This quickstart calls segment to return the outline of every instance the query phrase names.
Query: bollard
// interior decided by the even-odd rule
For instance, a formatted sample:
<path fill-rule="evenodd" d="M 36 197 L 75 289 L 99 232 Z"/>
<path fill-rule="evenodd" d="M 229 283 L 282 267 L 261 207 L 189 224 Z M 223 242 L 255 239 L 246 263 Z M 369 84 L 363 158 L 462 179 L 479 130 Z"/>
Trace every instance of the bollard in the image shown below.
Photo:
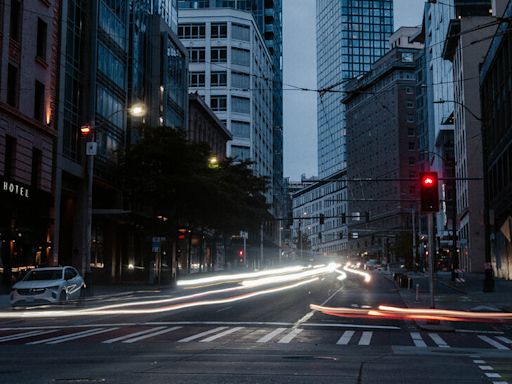
<path fill-rule="evenodd" d="M 419 289 L 420 285 L 418 284 L 416 284 L 416 302 L 419 302 Z"/>

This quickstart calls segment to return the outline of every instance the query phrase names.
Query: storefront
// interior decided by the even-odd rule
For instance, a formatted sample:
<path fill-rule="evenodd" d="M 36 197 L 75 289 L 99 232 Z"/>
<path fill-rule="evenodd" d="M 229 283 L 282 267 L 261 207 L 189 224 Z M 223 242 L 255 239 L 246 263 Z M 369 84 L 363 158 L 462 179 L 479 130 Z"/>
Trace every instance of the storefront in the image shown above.
<path fill-rule="evenodd" d="M 9 289 L 11 284 L 19 278 L 26 270 L 49 262 L 51 251 L 51 227 L 50 210 L 52 201 L 50 193 L 34 190 L 29 186 L 0 178 L 0 271 L 3 290 Z"/>

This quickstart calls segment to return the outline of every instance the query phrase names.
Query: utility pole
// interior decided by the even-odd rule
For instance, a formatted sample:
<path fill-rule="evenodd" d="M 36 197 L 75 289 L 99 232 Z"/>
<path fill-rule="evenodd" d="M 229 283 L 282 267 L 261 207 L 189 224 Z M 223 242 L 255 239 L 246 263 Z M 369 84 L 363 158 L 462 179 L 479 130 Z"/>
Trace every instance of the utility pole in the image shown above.
<path fill-rule="evenodd" d="M 430 306 L 433 310 L 435 308 L 434 285 L 434 251 L 433 220 L 433 213 L 429 211 L 428 215 L 428 237 L 429 269 L 429 280 L 430 302 Z"/>
<path fill-rule="evenodd" d="M 259 269 L 262 269 L 263 267 L 264 255 L 263 245 L 264 241 L 264 226 L 263 221 L 260 226 L 260 265 Z"/>
<path fill-rule="evenodd" d="M 417 271 L 417 255 L 416 236 L 415 216 L 415 210 L 413 207 L 412 212 L 412 222 L 413 246 L 413 260 L 414 270 Z"/>

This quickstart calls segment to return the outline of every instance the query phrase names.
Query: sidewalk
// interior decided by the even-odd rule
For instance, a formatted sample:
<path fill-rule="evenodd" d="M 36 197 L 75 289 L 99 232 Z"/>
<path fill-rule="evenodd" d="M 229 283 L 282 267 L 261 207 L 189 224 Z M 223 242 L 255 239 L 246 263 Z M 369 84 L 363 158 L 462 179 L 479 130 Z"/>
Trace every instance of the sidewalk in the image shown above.
<path fill-rule="evenodd" d="M 512 281 L 506 280 L 496 279 L 494 292 L 483 293 L 483 286 L 484 275 L 475 273 L 464 273 L 464 282 L 451 282 L 451 272 L 437 272 L 435 276 L 434 285 L 435 307 L 439 309 L 448 309 L 464 311 L 499 312 L 512 312 Z M 428 274 L 409 272 L 405 274 L 412 279 L 412 289 L 399 288 L 399 293 L 406 306 L 410 308 L 430 308 L 430 303 L 429 278 Z M 449 331 L 450 324 L 442 324 L 434 330 L 443 331 L 441 330 Z M 417 325 L 421 328 L 433 330 L 431 326 L 426 326 L 426 322 L 416 321 Z M 393 279 L 390 274 L 389 278 Z"/>

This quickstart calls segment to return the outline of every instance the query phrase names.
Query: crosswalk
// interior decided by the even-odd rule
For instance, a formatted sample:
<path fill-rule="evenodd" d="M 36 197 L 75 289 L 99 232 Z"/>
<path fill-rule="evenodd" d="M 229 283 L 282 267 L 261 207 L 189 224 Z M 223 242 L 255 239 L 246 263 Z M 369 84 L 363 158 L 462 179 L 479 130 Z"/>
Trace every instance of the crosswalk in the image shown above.
<path fill-rule="evenodd" d="M 504 334 L 452 333 L 443 333 L 416 331 L 408 332 L 404 330 L 395 331 L 350 329 L 344 330 L 321 329 L 304 327 L 277 327 L 231 326 L 227 325 L 215 326 L 195 326 L 149 325 L 123 326 L 119 325 L 102 325 L 40 329 L 30 328 L 13 328 L 0 330 L 0 346 L 9 344 L 42 345 L 53 345 L 71 343 L 127 344 L 156 342 L 165 343 L 243 343 L 272 344 L 313 343 L 330 344 L 339 348 L 379 346 L 408 346 L 421 349 L 430 348 L 480 348 L 507 351 L 512 350 L 512 339 Z"/>

